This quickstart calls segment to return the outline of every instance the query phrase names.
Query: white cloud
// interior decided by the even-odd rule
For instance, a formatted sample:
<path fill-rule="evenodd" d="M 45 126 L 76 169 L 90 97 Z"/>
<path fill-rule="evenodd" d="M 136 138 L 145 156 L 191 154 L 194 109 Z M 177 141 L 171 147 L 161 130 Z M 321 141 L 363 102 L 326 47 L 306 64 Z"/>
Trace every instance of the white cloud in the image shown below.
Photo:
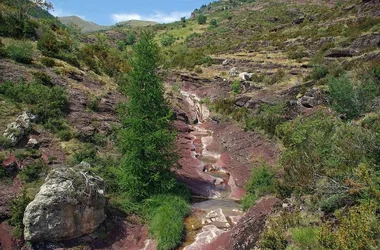
<path fill-rule="evenodd" d="M 176 21 L 180 21 L 181 17 L 187 16 L 186 17 L 190 16 L 191 12 L 176 12 L 164 13 L 159 11 L 155 11 L 153 14 L 147 15 L 142 15 L 135 13 L 125 13 L 113 14 L 111 17 L 114 22 L 120 22 L 132 20 L 137 20 L 152 21 L 160 23 L 168 23 Z"/>

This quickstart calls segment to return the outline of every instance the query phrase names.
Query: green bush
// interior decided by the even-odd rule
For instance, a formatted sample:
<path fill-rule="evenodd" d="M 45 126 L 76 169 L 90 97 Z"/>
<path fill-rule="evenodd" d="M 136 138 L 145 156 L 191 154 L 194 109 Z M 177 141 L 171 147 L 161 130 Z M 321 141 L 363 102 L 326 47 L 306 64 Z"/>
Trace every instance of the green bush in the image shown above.
<path fill-rule="evenodd" d="M 41 160 L 37 160 L 32 164 L 24 167 L 20 173 L 19 176 L 21 180 L 27 183 L 29 183 L 35 181 L 39 179 L 44 170 L 46 170 L 46 166 L 44 162 Z"/>
<path fill-rule="evenodd" d="M 6 149 L 10 147 L 11 143 L 11 141 L 7 138 L 2 135 L 0 135 L 0 148 Z"/>
<path fill-rule="evenodd" d="M 344 193 L 342 194 L 334 194 L 326 198 L 324 197 L 320 204 L 318 205 L 320 206 L 322 211 L 329 213 L 333 212 L 338 209 L 344 206 L 345 204 L 345 199 L 348 198 L 348 195 Z"/>
<path fill-rule="evenodd" d="M 167 47 L 172 45 L 176 41 L 175 37 L 172 34 L 167 33 L 163 34 L 163 35 L 161 39 L 161 42 L 162 46 Z"/>
<path fill-rule="evenodd" d="M 314 65 L 310 77 L 311 79 L 318 80 L 323 78 L 328 74 L 328 70 L 326 66 L 322 65 Z"/>
<path fill-rule="evenodd" d="M 146 214 L 148 214 L 149 220 L 149 228 L 151 232 L 155 237 L 157 241 L 157 249 L 160 250 L 174 249 L 176 247 L 181 243 L 184 237 L 184 218 L 190 213 L 190 208 L 186 200 L 178 196 L 168 195 L 158 195 L 148 199 L 145 202 Z"/>
<path fill-rule="evenodd" d="M 206 24 L 207 20 L 207 17 L 205 15 L 201 14 L 199 14 L 197 18 L 198 25 L 199 24 L 201 25 Z"/>
<path fill-rule="evenodd" d="M 87 144 L 84 149 L 76 151 L 73 156 L 73 164 L 78 164 L 82 162 L 83 161 L 87 162 L 93 165 L 95 165 L 97 157 L 97 151 L 95 146 L 91 144 Z"/>
<path fill-rule="evenodd" d="M 101 100 L 101 97 L 97 96 L 93 97 L 91 97 L 91 98 L 88 104 L 87 103 L 87 107 L 88 109 L 96 112 L 98 110 L 98 106 Z"/>
<path fill-rule="evenodd" d="M 217 19 L 211 19 L 210 22 L 210 27 L 213 27 L 214 28 L 218 26 L 218 24 L 216 20 Z"/>
<path fill-rule="evenodd" d="M 288 58 L 291 59 L 295 60 L 297 59 L 301 59 L 309 56 L 309 53 L 306 52 L 302 50 L 294 50 L 296 51 L 292 51 L 288 52 Z"/>
<path fill-rule="evenodd" d="M 40 38 L 37 43 L 37 48 L 41 51 L 43 55 L 47 56 L 51 56 L 53 57 L 58 54 L 61 48 L 61 45 L 58 40 L 56 35 L 51 31 L 47 31 L 43 33 L 43 34 Z"/>
<path fill-rule="evenodd" d="M 55 66 L 55 62 L 54 59 L 47 57 L 42 57 L 41 59 L 41 63 L 47 67 L 53 67 Z"/>
<path fill-rule="evenodd" d="M 360 114 L 361 110 L 360 109 L 360 105 L 357 94 L 353 86 L 347 76 L 342 76 L 338 78 L 329 77 L 329 96 L 332 101 L 332 105 L 335 110 L 340 113 L 346 115 L 349 120 L 356 117 Z"/>
<path fill-rule="evenodd" d="M 231 90 L 233 95 L 240 94 L 241 90 L 240 80 L 239 82 L 239 80 L 235 80 L 232 84 L 231 86 Z"/>
<path fill-rule="evenodd" d="M 117 43 L 117 47 L 120 51 L 124 51 L 125 47 L 126 47 L 126 43 L 122 40 L 119 40 Z"/>
<path fill-rule="evenodd" d="M 131 45 L 135 44 L 136 40 L 136 37 L 134 33 L 132 32 L 128 32 L 124 40 L 125 44 L 127 45 Z"/>
<path fill-rule="evenodd" d="M 369 105 L 374 98 L 380 94 L 380 85 L 376 83 L 374 79 L 368 78 L 362 80 L 362 83 L 355 87 L 345 74 L 341 76 L 336 78 L 332 77 L 329 78 L 329 96 L 332 102 L 332 105 L 335 111 L 346 116 L 347 119 L 352 119 L 357 117 L 369 109 Z"/>
<path fill-rule="evenodd" d="M 35 82 L 38 83 L 42 84 L 46 86 L 51 86 L 53 85 L 51 77 L 45 73 L 40 71 L 35 71 L 37 72 L 33 72 L 32 74 L 34 77 Z"/>
<path fill-rule="evenodd" d="M 278 103 L 280 104 L 273 105 L 265 104 L 261 104 L 257 113 L 257 114 L 247 118 L 246 123 L 246 129 L 249 130 L 262 129 L 268 134 L 273 136 L 275 134 L 277 126 L 285 122 L 286 120 L 285 115 L 286 107 L 286 103 Z"/>
<path fill-rule="evenodd" d="M 264 164 L 263 166 L 253 168 L 250 179 L 246 187 L 247 194 L 243 200 L 243 209 L 246 210 L 251 206 L 254 205 L 255 200 L 267 194 L 275 193 L 275 188 L 274 181 L 275 173 L 272 168 Z"/>
<path fill-rule="evenodd" d="M 13 232 L 16 237 L 21 238 L 23 234 L 24 225 L 23 222 L 24 212 L 27 206 L 31 201 L 29 197 L 27 196 L 25 191 L 23 191 L 22 195 L 19 197 L 13 200 L 11 206 L 11 212 L 12 216 L 10 220 L 9 219 L 9 224 L 13 226 L 14 228 L 14 232 Z"/>
<path fill-rule="evenodd" d="M 201 49 L 192 49 L 185 46 L 172 46 L 175 47 L 175 48 L 167 52 L 166 58 L 166 62 L 168 67 L 179 68 L 184 68 L 189 70 L 193 70 L 195 66 L 204 64 L 209 66 L 213 64 L 213 59 L 209 56 L 207 56 L 205 52 Z"/>
<path fill-rule="evenodd" d="M 72 39 L 66 30 L 58 30 L 55 34 L 55 32 L 49 30 L 44 32 L 40 38 L 37 43 L 37 47 L 41 52 L 44 56 L 56 58 L 67 62 L 75 67 L 79 67 L 80 65 L 76 56 L 74 45 Z"/>
<path fill-rule="evenodd" d="M 28 64 L 32 63 L 33 59 L 34 52 L 33 45 L 29 42 L 21 41 L 17 41 L 7 46 L 6 51 L 8 56 L 14 60 L 18 62 Z"/>
<path fill-rule="evenodd" d="M 285 170 L 284 179 L 280 189 L 284 190 L 289 188 L 294 191 L 302 193 L 312 190 L 317 190 L 330 196 L 340 192 L 345 191 L 346 181 L 350 180 L 354 182 L 359 180 L 354 174 L 362 163 L 368 163 L 368 168 L 373 171 L 376 169 L 377 154 L 378 154 L 376 135 L 372 132 L 359 126 L 350 126 L 321 112 L 306 118 L 299 117 L 291 122 L 285 123 L 277 128 L 277 134 L 282 140 L 286 149 L 281 156 L 281 163 Z M 316 185 L 319 181 L 324 176 L 332 180 L 332 184 L 328 185 L 322 189 Z M 369 186 L 369 182 L 361 182 L 363 186 Z"/>
<path fill-rule="evenodd" d="M 201 37 L 202 36 L 198 33 L 191 33 L 191 34 L 186 36 L 185 41 L 186 43 L 190 41 L 195 38 Z"/>
<path fill-rule="evenodd" d="M 39 118 L 42 122 L 46 122 L 50 118 L 55 118 L 60 117 L 65 114 L 68 108 L 69 103 L 66 91 L 62 88 L 57 86 L 51 87 L 45 86 L 39 83 L 32 82 L 27 84 L 25 83 L 17 83 L 5 82 L 0 85 L 0 93 L 15 102 L 21 102 L 32 105 L 31 109 L 32 113 L 39 116 Z"/>
<path fill-rule="evenodd" d="M 323 247 L 325 249 L 377 249 L 380 244 L 380 226 L 378 212 L 380 208 L 378 204 L 374 202 L 372 203 L 367 203 L 347 209 L 349 211 L 341 210 L 337 211 L 335 214 L 338 223 L 328 222 L 324 224 L 319 236 L 319 242 Z"/>
<path fill-rule="evenodd" d="M 292 239 L 294 242 L 294 244 L 302 249 L 318 249 L 318 240 L 319 228 L 313 227 L 297 227 L 299 228 L 295 228 L 291 229 Z"/>

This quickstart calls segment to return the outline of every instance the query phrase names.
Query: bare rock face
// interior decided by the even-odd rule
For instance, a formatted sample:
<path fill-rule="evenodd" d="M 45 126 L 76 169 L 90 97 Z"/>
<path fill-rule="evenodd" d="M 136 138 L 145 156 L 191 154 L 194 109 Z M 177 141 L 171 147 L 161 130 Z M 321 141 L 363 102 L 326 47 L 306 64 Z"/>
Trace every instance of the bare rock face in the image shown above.
<path fill-rule="evenodd" d="M 53 242 L 73 239 L 91 233 L 105 220 L 106 216 L 104 210 L 105 205 L 104 188 L 104 181 L 99 177 L 90 173 L 87 167 L 83 165 L 79 165 L 73 168 L 59 167 L 52 171 L 47 177 L 45 182 L 33 201 L 26 208 L 23 222 L 25 226 L 24 232 L 25 240 L 34 242 L 47 241 Z"/>
<path fill-rule="evenodd" d="M 243 216 L 243 217 L 233 229 L 231 233 L 231 237 L 228 245 L 225 249 L 232 250 L 241 250 L 252 249 L 255 247 L 260 235 L 264 228 L 267 217 L 274 209 L 275 205 L 279 203 L 279 199 L 272 197 L 268 197 L 260 200 L 254 207 L 250 208 L 246 215 Z"/>

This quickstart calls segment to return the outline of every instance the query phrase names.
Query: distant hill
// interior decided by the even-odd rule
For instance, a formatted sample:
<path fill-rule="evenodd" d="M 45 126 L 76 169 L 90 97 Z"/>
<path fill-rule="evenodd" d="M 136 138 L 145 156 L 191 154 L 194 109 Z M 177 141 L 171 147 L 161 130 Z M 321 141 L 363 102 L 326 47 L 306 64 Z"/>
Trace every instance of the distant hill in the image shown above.
<path fill-rule="evenodd" d="M 76 25 L 80 28 L 81 28 L 83 33 L 87 33 L 96 31 L 103 30 L 109 28 L 108 26 L 104 26 L 96 24 L 96 23 L 84 20 L 77 16 L 70 16 L 66 17 L 59 17 L 59 19 L 63 24 L 67 25 L 72 24 Z"/>
<path fill-rule="evenodd" d="M 130 21 L 120 22 L 118 23 L 114 26 L 121 27 L 144 27 L 146 26 L 158 24 L 159 23 L 151 21 L 135 20 L 128 20 Z"/>

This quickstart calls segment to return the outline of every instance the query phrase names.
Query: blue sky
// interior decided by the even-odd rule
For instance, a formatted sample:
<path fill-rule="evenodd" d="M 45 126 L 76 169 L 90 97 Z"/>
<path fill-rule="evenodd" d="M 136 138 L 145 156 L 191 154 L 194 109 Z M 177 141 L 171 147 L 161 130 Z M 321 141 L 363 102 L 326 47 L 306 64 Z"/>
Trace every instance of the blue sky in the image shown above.
<path fill-rule="evenodd" d="M 194 9 L 199 7 L 204 4 L 208 4 L 211 0 L 130 0 L 51 0 L 47 0 L 53 4 L 55 10 L 50 12 L 56 16 L 65 16 L 76 15 L 85 19 L 99 24 L 106 25 L 114 24 L 118 22 L 130 20 L 148 20 L 163 23 L 171 22 L 179 20 L 182 16 L 189 16 Z"/>

